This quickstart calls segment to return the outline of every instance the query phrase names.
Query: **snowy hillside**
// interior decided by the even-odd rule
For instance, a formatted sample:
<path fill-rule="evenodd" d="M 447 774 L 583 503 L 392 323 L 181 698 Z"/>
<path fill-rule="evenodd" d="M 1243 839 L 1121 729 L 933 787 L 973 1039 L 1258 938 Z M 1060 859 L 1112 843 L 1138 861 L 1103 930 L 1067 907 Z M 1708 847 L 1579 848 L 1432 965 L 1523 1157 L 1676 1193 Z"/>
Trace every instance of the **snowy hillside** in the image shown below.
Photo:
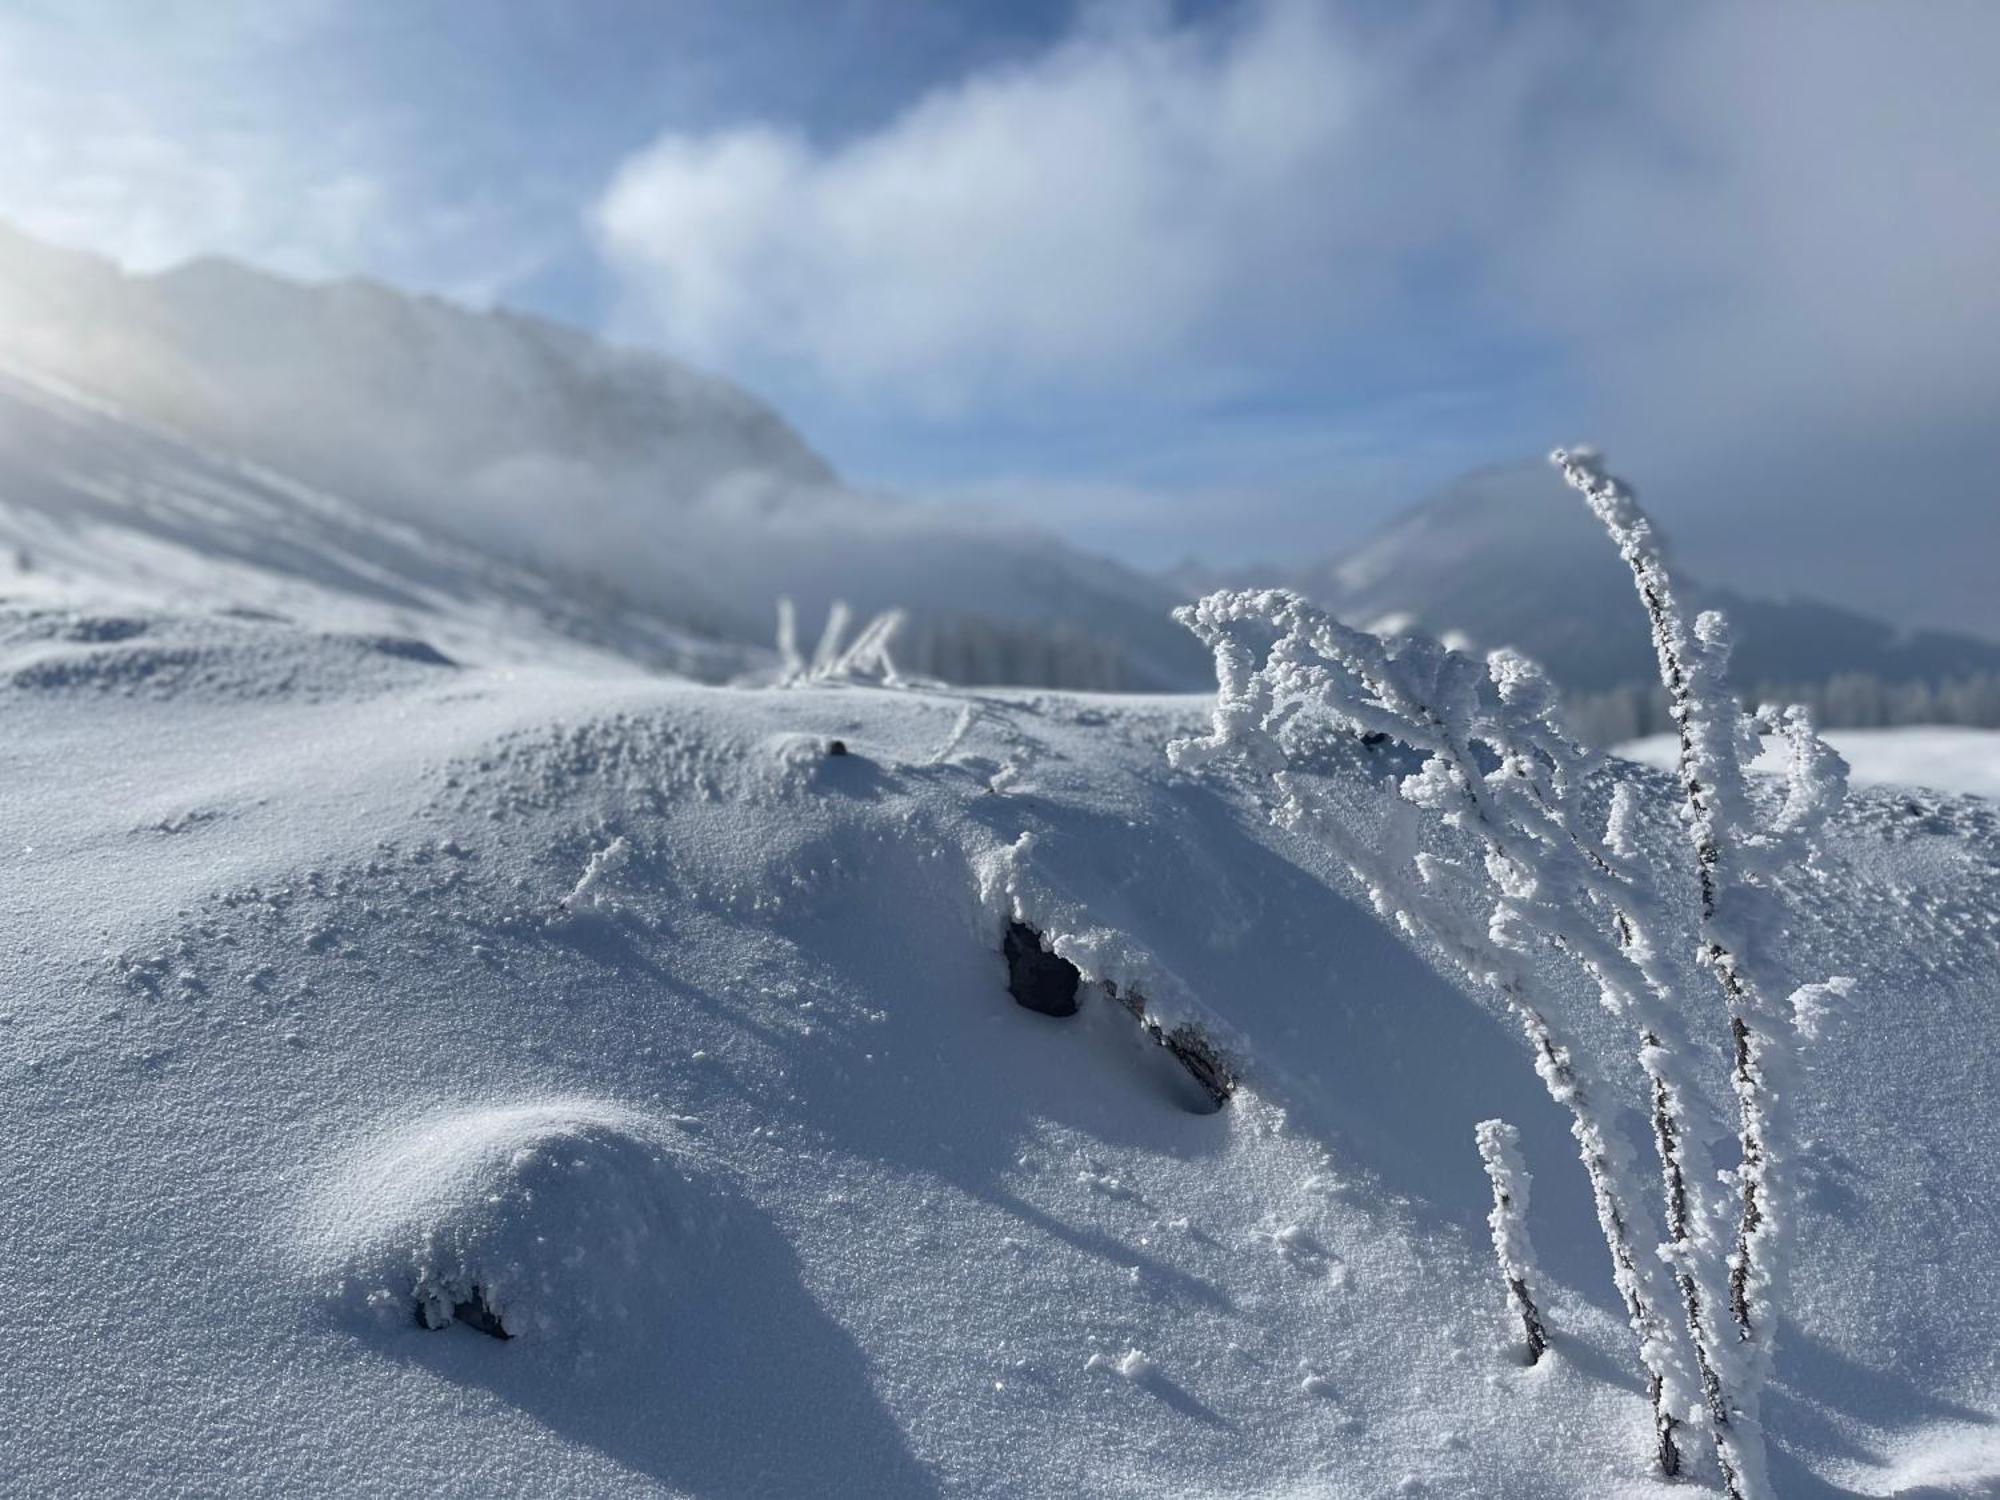
<path fill-rule="evenodd" d="M 710 640 L 585 581 L 522 568 L 449 537 L 383 516 L 121 414 L 67 386 L 0 364 L 0 553 L 11 591 L 264 613 L 348 629 L 422 634 L 456 657 L 572 657 L 580 667 L 643 666 L 706 680 L 725 680 L 766 663 L 770 653 Z"/>
<path fill-rule="evenodd" d="M 140 1493 L 1580 1497 L 1690 1494 L 1645 1476 L 1649 1420 L 1575 1151 L 1514 1030 L 1375 918 L 1312 840 L 1274 830 L 1240 777 L 1170 769 L 1166 741 L 1203 728 L 1211 700 L 873 689 L 724 690 L 534 658 L 459 663 L 417 641 L 188 608 L 82 606 L 44 574 L 0 610 L 9 940 L 0 956 L 0 1492 L 27 1497 Z M 1801 951 L 1858 986 L 1803 1086 L 1798 1287 L 1767 1406 L 1778 1492 L 1790 1497 L 2000 1494 L 2000 1221 L 1992 978 L 2000 951 L 2000 825 L 1990 804 L 1857 793 L 1833 828 L 1829 861 L 1795 880 Z M 1522 1367 L 1494 1272 L 1474 1124 L 1498 1115 L 1520 1127 L 1554 1357 Z M 1010 999 L 1005 932 L 1033 926 L 1085 979 L 1076 1016 L 1035 1015 Z M 1220 1112 L 1104 987 L 1213 1038 L 1239 1085 Z M 1330 743 L 1315 773 L 1368 825 L 1396 757 L 1353 740 Z M 1683 845 L 1665 777 L 1627 766 L 1641 840 L 1663 868 Z M 1553 959 L 1537 978 L 1583 1017 L 1597 1005 Z M 190 472 L 180 493 L 237 504 L 218 476 Z"/>
<path fill-rule="evenodd" d="M 13 358 L 116 401 L 127 409 L 392 510 L 490 531 L 494 506 L 533 507 L 548 490 L 645 482 L 666 502 L 741 472 L 765 472 L 811 485 L 831 482 L 832 472 L 775 414 L 744 392 L 664 359 L 621 351 L 548 323 L 504 313 L 480 314 L 362 280 L 307 286 L 224 260 L 199 260 L 153 276 L 132 276 L 97 258 L 53 248 L 0 227 L 0 331 Z"/>
<path fill-rule="evenodd" d="M 0 227 L 0 359 L 16 371 L 70 387 L 127 419 L 255 463 L 400 523 L 458 540 L 608 614 L 636 613 L 733 646 L 769 644 L 776 598 L 789 594 L 814 627 L 838 597 L 867 612 L 902 606 L 913 614 L 903 653 L 912 667 L 949 678 L 1113 688 L 1190 687 L 1202 678 L 1200 656 L 1166 616 L 1179 597 L 1160 584 L 1006 522 L 853 491 L 770 409 L 735 387 L 657 356 L 622 350 L 529 317 L 471 311 L 360 281 L 308 287 L 224 261 L 199 261 L 156 276 L 130 276 L 95 258 L 54 249 Z M 14 442 L 5 456 L 17 470 L 44 462 L 42 448 Z"/>

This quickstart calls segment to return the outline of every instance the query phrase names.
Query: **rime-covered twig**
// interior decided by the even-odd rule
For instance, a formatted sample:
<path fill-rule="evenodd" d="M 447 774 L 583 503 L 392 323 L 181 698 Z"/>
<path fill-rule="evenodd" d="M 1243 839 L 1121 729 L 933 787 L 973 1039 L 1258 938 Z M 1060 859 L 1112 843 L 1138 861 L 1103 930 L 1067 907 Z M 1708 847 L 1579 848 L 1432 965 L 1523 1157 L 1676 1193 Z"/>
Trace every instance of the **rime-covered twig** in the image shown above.
<path fill-rule="evenodd" d="M 852 612 L 844 601 L 836 600 L 831 606 L 818 644 L 809 662 L 798 648 L 795 607 L 789 596 L 778 599 L 777 649 L 780 659 L 777 685 L 864 681 L 893 687 L 903 682 L 889 649 L 907 618 L 902 610 L 887 610 L 876 615 L 849 643 L 844 640 Z"/>
<path fill-rule="evenodd" d="M 1742 1467 L 1728 1457 L 1727 1351 L 1713 1287 L 1720 1255 L 1699 1179 L 1686 1158 L 1700 1128 L 1692 1107 L 1699 1094 L 1686 1066 L 1691 1050 L 1684 1034 L 1682 1005 L 1651 930 L 1660 903 L 1630 831 L 1636 812 L 1629 787 L 1617 787 L 1601 845 L 1585 827 L 1580 791 L 1594 758 L 1563 731 L 1555 690 L 1535 664 L 1503 650 L 1487 659 L 1500 707 L 1479 723 L 1478 736 L 1500 763 L 1481 780 L 1493 800 L 1477 817 L 1491 857 L 1514 867 L 1496 913 L 1518 947 L 1540 934 L 1591 975 L 1607 1008 L 1636 1026 L 1640 1067 L 1647 1077 L 1650 1128 L 1660 1169 L 1667 1233 L 1664 1249 L 1689 1333 L 1702 1395 L 1725 1474 Z M 1475 764 L 1458 778 L 1469 782 L 1478 772 Z"/>
<path fill-rule="evenodd" d="M 1532 1291 L 1537 1278 L 1527 1223 L 1531 1177 L 1519 1152 L 1519 1130 L 1501 1119 L 1491 1119 L 1477 1124 L 1475 1134 L 1481 1160 L 1492 1187 L 1493 1204 L 1488 1216 L 1497 1262 L 1510 1310 L 1520 1320 L 1527 1364 L 1536 1364 L 1549 1346 L 1549 1336 Z"/>
<path fill-rule="evenodd" d="M 1729 635 L 1721 614 L 1705 612 L 1691 623 L 1676 597 L 1658 531 L 1626 486 L 1609 475 L 1593 452 L 1560 450 L 1552 456 L 1568 483 L 1582 494 L 1630 568 L 1648 622 L 1679 740 L 1676 768 L 1694 859 L 1701 928 L 1696 958 L 1717 980 L 1729 1017 L 1732 1085 L 1738 1102 L 1740 1163 L 1734 1175 L 1739 1199 L 1735 1243 L 1728 1257 L 1728 1302 L 1743 1350 L 1734 1380 L 1737 1424 L 1757 1427 L 1758 1396 L 1768 1373 L 1786 1266 L 1784 1236 L 1789 1232 L 1787 1108 L 1801 1035 L 1797 1014 L 1819 987 L 1795 987 L 1777 976 L 1765 950 L 1780 915 L 1774 877 L 1815 855 L 1820 831 L 1845 795 L 1846 764 L 1816 735 L 1803 708 L 1744 715 L 1728 688 Z M 1784 801 L 1772 817 L 1761 816 L 1748 791 L 1747 768 L 1768 735 L 1784 749 L 1788 767 Z M 1731 1491 L 1768 1489 L 1757 1451 Z"/>

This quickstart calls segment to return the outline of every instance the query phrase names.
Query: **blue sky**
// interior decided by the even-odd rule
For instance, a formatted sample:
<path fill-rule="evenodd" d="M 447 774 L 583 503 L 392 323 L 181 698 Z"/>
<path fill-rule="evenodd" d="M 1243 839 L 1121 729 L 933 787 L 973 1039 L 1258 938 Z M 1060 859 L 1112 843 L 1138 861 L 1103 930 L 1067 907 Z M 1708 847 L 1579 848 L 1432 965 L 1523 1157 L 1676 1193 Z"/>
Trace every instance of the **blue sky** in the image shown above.
<path fill-rule="evenodd" d="M 1130 560 L 1299 558 L 1345 542 L 1460 469 L 1595 435 L 1638 475 L 1711 572 L 1937 618 L 1962 617 L 1974 582 L 1926 580 L 1968 544 L 1995 545 L 1991 411 L 2000 390 L 2000 166 L 2000 7 L 1709 0 L 1608 7 L 1577 0 L 1262 0 L 1214 5 L 782 0 L 313 0 L 0 3 L 0 217 L 145 268 L 212 251 L 311 276 L 354 274 L 542 312 L 729 372 L 775 402 L 851 479 L 961 503 L 999 503 Z M 1907 556 L 1893 578 L 1881 563 L 1890 538 Z"/>

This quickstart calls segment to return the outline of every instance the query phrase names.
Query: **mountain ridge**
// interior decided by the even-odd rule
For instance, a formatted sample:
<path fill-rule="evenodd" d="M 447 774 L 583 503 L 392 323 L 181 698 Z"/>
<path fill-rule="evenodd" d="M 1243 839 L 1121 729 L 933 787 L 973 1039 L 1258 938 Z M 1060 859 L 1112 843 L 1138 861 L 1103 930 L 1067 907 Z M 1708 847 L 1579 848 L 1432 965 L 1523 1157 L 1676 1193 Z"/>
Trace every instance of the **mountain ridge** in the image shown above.
<path fill-rule="evenodd" d="M 688 632 L 747 647 L 767 644 L 780 595 L 814 623 L 842 599 L 865 612 L 904 607 L 911 617 L 899 648 L 913 670 L 946 678 L 1088 688 L 1185 688 L 1207 681 L 1200 654 L 1167 615 L 1177 596 L 1157 581 L 1007 522 L 852 489 L 773 409 L 732 384 L 668 359 L 513 311 L 479 312 L 361 280 L 307 285 L 214 258 L 141 277 L 0 227 L 0 352 L 18 366 L 382 515 L 454 537 L 519 569 L 595 585 L 605 611 L 637 607 Z"/>
<path fill-rule="evenodd" d="M 1351 548 L 1305 563 L 1208 570 L 1184 566 L 1168 576 L 1184 588 L 1282 586 L 1294 589 L 1360 625 L 1392 631 L 1417 628 L 1478 650 L 1510 645 L 1541 662 L 1574 700 L 1655 693 L 1657 670 L 1629 573 L 1592 518 L 1542 462 L 1524 461 L 1477 468 L 1424 498 Z M 1706 584 L 1680 570 L 1678 584 L 1698 607 L 1722 609 L 1735 631 L 1735 678 L 1752 690 L 1833 697 L 1817 706 L 1843 716 L 1836 683 L 1874 680 L 1887 687 L 1982 679 L 2000 674 L 2000 644 L 1969 634 L 1899 626 L 1836 603 L 1794 595 L 1769 597 Z M 1635 734 L 1666 726 L 1647 720 L 1630 729 Z"/>

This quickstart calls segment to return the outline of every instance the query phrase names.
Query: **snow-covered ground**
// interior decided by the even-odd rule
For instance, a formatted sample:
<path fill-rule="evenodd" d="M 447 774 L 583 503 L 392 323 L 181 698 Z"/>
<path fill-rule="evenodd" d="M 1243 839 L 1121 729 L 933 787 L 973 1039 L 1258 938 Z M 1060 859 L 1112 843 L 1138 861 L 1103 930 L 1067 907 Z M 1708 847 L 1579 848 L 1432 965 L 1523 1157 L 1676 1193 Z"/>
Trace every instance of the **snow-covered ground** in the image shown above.
<path fill-rule="evenodd" d="M 1850 781 L 1856 785 L 1920 787 L 1946 792 L 2000 799 L 2000 731 L 1940 725 L 1878 729 L 1831 730 L 1824 736 L 1850 764 Z M 1619 745 L 1616 754 L 1639 763 L 1662 768 L 1671 768 L 1678 748 L 1674 737 L 1661 734 Z"/>
<path fill-rule="evenodd" d="M 103 602 L 45 581 L 0 608 L 5 944 L 0 966 L 0 1490 L 8 1494 L 1629 1496 L 1689 1493 L 1644 1476 L 1649 1423 L 1576 1155 L 1515 1034 L 1368 913 L 1321 852 L 1274 829 L 1231 780 L 1169 770 L 1164 743 L 1199 726 L 1208 700 L 831 686 L 757 691 L 699 686 L 527 651 L 465 665 L 412 639 L 194 607 Z M 2000 1111 L 1993 1110 L 2000 833 L 1992 806 L 1859 792 L 1839 820 L 1826 869 L 1800 878 L 1801 941 L 1818 967 L 1855 976 L 1858 1003 L 1805 1080 L 1799 1292 L 1767 1409 L 1780 1494 L 1797 1497 L 2000 1493 Z M 1093 984 L 1074 1018 L 1034 1015 L 1009 999 L 1001 933 L 1028 920 L 1083 970 L 1216 1037 L 1243 1081 L 1227 1108 L 1205 1114 L 1175 1063 Z M 1555 1358 L 1522 1368 L 1493 1266 L 1475 1123 L 1499 1115 L 1520 1127 Z M 1628 767 L 1660 858 L 1681 847 L 1662 776 Z M 1356 742 L 1322 769 L 1365 788 L 1384 768 Z M 484 1337 L 484 1305 L 517 1337 Z"/>

